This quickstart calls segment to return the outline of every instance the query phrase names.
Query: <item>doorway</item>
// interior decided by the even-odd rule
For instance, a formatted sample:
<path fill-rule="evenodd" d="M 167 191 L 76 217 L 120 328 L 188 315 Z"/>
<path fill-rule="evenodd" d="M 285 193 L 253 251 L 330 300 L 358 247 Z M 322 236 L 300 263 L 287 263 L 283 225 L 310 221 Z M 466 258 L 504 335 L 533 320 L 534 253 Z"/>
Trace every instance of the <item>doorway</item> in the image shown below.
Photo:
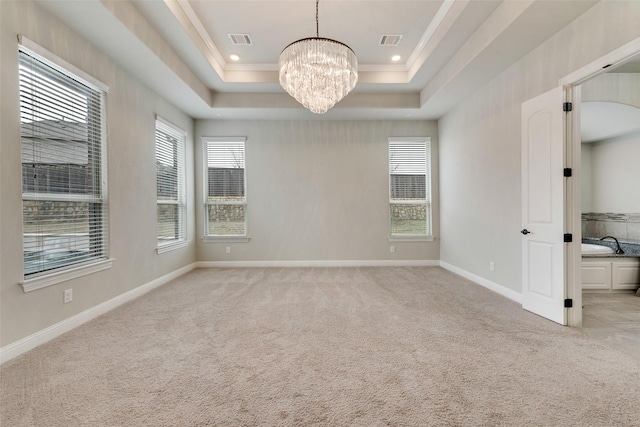
<path fill-rule="evenodd" d="M 582 279 L 582 325 L 585 332 L 632 355 L 640 357 L 640 299 L 634 295 L 640 278 L 640 257 L 627 257 L 635 252 L 636 247 L 627 245 L 637 243 L 640 250 L 640 192 L 637 185 L 640 180 L 640 169 L 636 163 L 640 155 L 640 55 L 636 55 L 620 65 L 610 68 L 580 84 L 580 155 L 581 187 L 581 236 L 590 243 L 601 243 L 600 238 L 611 235 L 625 247 L 625 257 L 599 257 L 595 255 L 583 258 Z M 621 284 L 618 272 L 622 267 L 632 273 L 625 279 L 631 282 Z"/>
<path fill-rule="evenodd" d="M 567 115 L 566 130 L 566 164 L 573 169 L 574 181 L 566 187 L 565 210 L 565 218 L 568 230 L 574 234 L 574 242 L 581 242 L 584 228 L 582 220 L 583 204 L 581 178 L 587 171 L 583 169 L 582 158 L 582 108 L 583 94 L 586 101 L 591 96 L 588 92 L 598 76 L 609 74 L 613 70 L 630 72 L 637 68 L 640 73 L 640 38 L 629 43 L 562 79 L 561 83 L 565 91 L 565 99 L 574 105 L 573 111 Z M 568 323 L 571 326 L 581 327 L 590 325 L 583 325 L 583 318 L 589 318 L 588 310 L 594 308 L 590 296 L 583 301 L 580 245 L 568 245 L 566 270 L 567 296 L 574 299 L 574 309 L 569 311 Z M 640 345 L 640 328 L 637 328 L 637 341 Z M 583 306 L 586 302 L 587 315 L 583 317 Z M 636 95 L 640 106 L 640 93 Z M 610 330 L 604 333 L 615 336 Z M 640 321 L 640 310 L 637 315 Z M 611 310 L 610 306 L 604 310 Z M 610 86 L 610 83 L 603 86 Z M 640 91 L 640 87 L 635 87 Z"/>

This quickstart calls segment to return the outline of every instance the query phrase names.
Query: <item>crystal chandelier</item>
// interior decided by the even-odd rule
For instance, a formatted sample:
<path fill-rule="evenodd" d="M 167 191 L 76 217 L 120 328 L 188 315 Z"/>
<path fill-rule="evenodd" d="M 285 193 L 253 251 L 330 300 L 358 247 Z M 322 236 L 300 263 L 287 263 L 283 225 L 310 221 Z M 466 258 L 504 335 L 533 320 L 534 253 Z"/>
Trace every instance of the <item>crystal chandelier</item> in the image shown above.
<path fill-rule="evenodd" d="M 330 39 L 319 37 L 318 0 L 316 0 L 316 37 L 301 39 L 290 44 L 282 51 L 279 61 L 279 81 L 282 87 L 294 98 L 313 113 L 322 114 L 326 112 L 349 93 L 355 86 L 358 80 L 357 61 L 356 55 L 350 47 L 340 42 Z"/>

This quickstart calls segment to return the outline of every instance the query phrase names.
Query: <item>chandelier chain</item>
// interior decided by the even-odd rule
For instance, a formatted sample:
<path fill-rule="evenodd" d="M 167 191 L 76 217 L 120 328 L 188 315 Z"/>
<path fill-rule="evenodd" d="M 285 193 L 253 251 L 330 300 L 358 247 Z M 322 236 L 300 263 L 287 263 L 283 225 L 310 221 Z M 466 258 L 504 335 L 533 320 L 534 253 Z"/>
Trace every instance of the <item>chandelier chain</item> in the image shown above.
<path fill-rule="evenodd" d="M 316 0 L 316 37 L 319 37 L 319 12 L 318 14 L 319 6 L 319 0 Z"/>

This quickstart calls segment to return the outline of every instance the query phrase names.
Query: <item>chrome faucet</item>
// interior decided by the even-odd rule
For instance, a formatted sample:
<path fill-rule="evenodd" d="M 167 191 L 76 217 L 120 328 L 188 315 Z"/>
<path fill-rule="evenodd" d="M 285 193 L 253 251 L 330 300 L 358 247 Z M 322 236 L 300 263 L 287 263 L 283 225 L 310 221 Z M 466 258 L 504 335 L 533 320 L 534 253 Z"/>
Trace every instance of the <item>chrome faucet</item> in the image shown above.
<path fill-rule="evenodd" d="M 599 240 L 603 240 L 609 238 L 614 239 L 617 246 L 615 253 L 619 255 L 622 254 L 624 254 L 624 252 L 621 247 L 617 239 L 618 238 L 616 238 L 612 236 L 606 236 L 602 238 Z"/>

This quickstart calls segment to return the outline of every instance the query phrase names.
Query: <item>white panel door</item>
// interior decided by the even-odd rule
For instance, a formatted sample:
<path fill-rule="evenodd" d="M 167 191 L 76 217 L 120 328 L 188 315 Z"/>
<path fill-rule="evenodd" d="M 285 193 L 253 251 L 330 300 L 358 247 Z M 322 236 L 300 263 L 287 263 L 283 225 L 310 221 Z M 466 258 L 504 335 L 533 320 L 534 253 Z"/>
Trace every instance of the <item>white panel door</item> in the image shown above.
<path fill-rule="evenodd" d="M 523 227 L 522 232 L 522 307 L 527 310 L 566 326 L 564 256 L 564 179 L 563 175 L 564 155 L 564 128 L 563 95 L 562 88 L 557 88 L 522 104 L 522 219 Z"/>

